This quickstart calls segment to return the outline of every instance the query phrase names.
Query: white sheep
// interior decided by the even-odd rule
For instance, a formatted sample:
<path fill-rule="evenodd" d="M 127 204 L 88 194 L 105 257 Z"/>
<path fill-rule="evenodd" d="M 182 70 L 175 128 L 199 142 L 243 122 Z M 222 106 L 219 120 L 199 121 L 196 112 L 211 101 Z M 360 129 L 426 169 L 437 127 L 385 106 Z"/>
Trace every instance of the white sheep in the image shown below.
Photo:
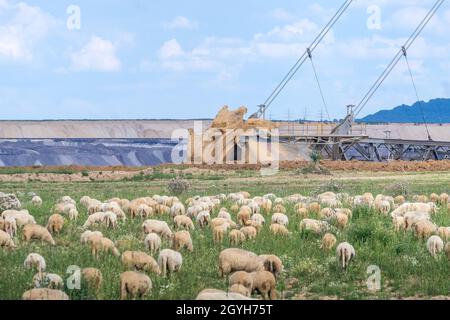
<path fill-rule="evenodd" d="M 147 234 L 151 233 L 155 233 L 167 239 L 171 239 L 173 236 L 173 234 L 167 223 L 165 221 L 153 220 L 147 220 L 142 224 L 143 232 Z"/>
<path fill-rule="evenodd" d="M 105 213 L 103 212 L 98 212 L 91 214 L 87 219 L 84 225 L 83 226 L 84 229 L 90 228 L 91 226 L 102 223 L 104 220 Z"/>
<path fill-rule="evenodd" d="M 155 233 L 149 233 L 144 240 L 144 244 L 146 249 L 150 251 L 152 255 L 160 249 L 161 245 L 161 238 Z"/>
<path fill-rule="evenodd" d="M 181 203 L 176 203 L 174 204 L 173 204 L 170 210 L 172 218 L 176 216 L 183 215 L 185 215 L 185 210 L 186 212 L 184 205 Z"/>
<path fill-rule="evenodd" d="M 427 242 L 427 248 L 430 254 L 435 258 L 437 258 L 437 255 L 443 251 L 444 249 L 444 243 L 442 239 L 438 236 L 434 235 L 429 238 Z"/>
<path fill-rule="evenodd" d="M 103 236 L 103 234 L 99 231 L 92 231 L 88 230 L 84 232 L 83 232 L 80 238 L 81 244 L 88 244 L 92 238 L 97 237 L 102 238 Z"/>
<path fill-rule="evenodd" d="M 115 229 L 117 226 L 117 216 L 114 212 L 110 211 L 106 211 L 103 216 L 102 223 L 108 228 Z"/>
<path fill-rule="evenodd" d="M 64 283 L 63 279 L 59 275 L 51 273 L 37 273 L 33 278 L 34 287 L 37 288 L 61 289 L 65 288 L 64 287 Z"/>
<path fill-rule="evenodd" d="M 14 248 L 16 247 L 14 243 L 14 242 L 9 234 L 2 230 L 0 230 L 0 247 L 4 247 L 13 249 Z"/>
<path fill-rule="evenodd" d="M 179 252 L 169 249 L 165 249 L 160 252 L 158 259 L 158 263 L 160 267 L 162 276 L 165 277 L 167 273 L 168 274 L 169 274 L 180 271 L 182 264 L 183 261 L 182 256 Z"/>
<path fill-rule="evenodd" d="M 287 216 L 285 214 L 279 213 L 275 213 L 272 217 L 272 223 L 279 224 L 285 226 L 287 226 L 289 224 L 289 220 Z"/>
<path fill-rule="evenodd" d="M 44 272 L 46 268 L 46 262 L 44 258 L 40 255 L 36 253 L 30 253 L 26 258 L 24 262 L 24 267 L 27 269 L 34 268 L 40 273 Z"/>
<path fill-rule="evenodd" d="M 353 246 L 347 242 L 345 242 L 339 244 L 336 250 L 337 258 L 338 262 L 341 263 L 342 268 L 345 269 L 347 268 L 350 262 L 355 256 L 356 255 L 355 250 Z"/>
<path fill-rule="evenodd" d="M 196 218 L 196 221 L 200 226 L 202 228 L 206 227 L 209 223 L 211 218 L 210 215 L 211 214 L 207 211 L 203 211 L 199 213 Z"/>
<path fill-rule="evenodd" d="M 42 200 L 39 196 L 36 195 L 35 197 L 34 195 L 31 201 L 31 202 L 33 205 L 38 207 L 42 206 L 43 201 Z"/>

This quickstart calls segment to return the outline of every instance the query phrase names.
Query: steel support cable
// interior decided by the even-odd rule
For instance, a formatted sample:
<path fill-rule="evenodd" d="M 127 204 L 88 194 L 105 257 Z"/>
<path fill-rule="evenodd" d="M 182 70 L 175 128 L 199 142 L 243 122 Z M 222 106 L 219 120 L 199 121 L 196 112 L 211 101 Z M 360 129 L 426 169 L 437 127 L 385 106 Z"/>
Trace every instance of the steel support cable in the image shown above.
<path fill-rule="evenodd" d="M 321 96 L 322 102 L 324 107 L 329 121 L 331 121 L 331 118 L 329 113 L 328 108 L 324 95 L 320 82 L 318 76 L 315 65 L 313 61 L 312 56 L 309 56 L 314 74 L 318 87 Z"/>
<path fill-rule="evenodd" d="M 275 89 L 266 100 L 262 107 L 266 110 L 273 102 L 279 95 L 294 76 L 306 61 L 308 57 L 307 54 L 307 50 L 297 61 L 282 80 Z M 313 41 L 308 49 L 312 52 L 313 52 L 329 32 L 331 29 L 345 12 L 354 0 L 346 0 L 335 14 L 327 24 L 316 37 Z"/>
<path fill-rule="evenodd" d="M 404 51 L 404 56 L 411 80 L 416 96 L 423 122 L 425 125 L 429 141 L 433 141 L 432 140 L 424 112 L 423 108 L 422 107 L 422 101 L 420 100 L 417 88 L 412 71 L 410 65 L 406 49 Z"/>
<path fill-rule="evenodd" d="M 430 10 L 422 21 L 405 43 L 405 44 L 399 51 L 388 66 L 383 72 L 374 84 L 359 103 L 356 107 L 355 112 L 355 118 L 357 117 L 373 96 L 401 59 L 403 55 L 403 49 L 408 50 L 412 45 L 435 14 L 440 7 L 441 7 L 445 0 L 438 0 Z"/>

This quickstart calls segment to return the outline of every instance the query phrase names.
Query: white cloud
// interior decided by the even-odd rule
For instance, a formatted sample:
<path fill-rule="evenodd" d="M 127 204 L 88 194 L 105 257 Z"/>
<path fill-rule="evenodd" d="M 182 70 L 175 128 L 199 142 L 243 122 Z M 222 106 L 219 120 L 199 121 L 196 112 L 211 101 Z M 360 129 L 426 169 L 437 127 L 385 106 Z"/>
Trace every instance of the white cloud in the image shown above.
<path fill-rule="evenodd" d="M 168 60 L 170 59 L 179 57 L 184 55 L 184 54 L 183 50 L 180 45 L 176 39 L 171 39 L 163 44 L 163 45 L 160 49 L 158 55 L 160 59 L 164 60 Z"/>
<path fill-rule="evenodd" d="M 171 21 L 163 24 L 166 29 L 196 29 L 198 26 L 198 22 L 194 21 L 192 21 L 186 17 L 182 16 L 177 16 Z"/>
<path fill-rule="evenodd" d="M 51 29 L 57 25 L 57 20 L 50 15 L 41 10 L 39 7 L 31 6 L 21 2 L 13 5 L 4 0 L 0 0 L 0 9 L 4 10 L 9 20 L 6 24 L 0 25 L 0 57 L 20 61 L 28 61 L 33 59 L 36 47 L 48 34 Z"/>
<path fill-rule="evenodd" d="M 276 8 L 278 9 L 273 10 L 270 14 L 271 17 L 277 20 L 284 21 L 290 21 L 294 19 L 295 18 L 294 15 L 285 10 L 281 8 Z"/>
<path fill-rule="evenodd" d="M 116 56 L 117 46 L 113 42 L 101 38 L 97 36 L 92 36 L 88 43 L 83 47 L 82 47 L 80 51 L 71 53 L 70 56 L 72 64 L 70 69 L 77 71 L 90 71 L 113 72 L 121 70 L 121 60 Z"/>

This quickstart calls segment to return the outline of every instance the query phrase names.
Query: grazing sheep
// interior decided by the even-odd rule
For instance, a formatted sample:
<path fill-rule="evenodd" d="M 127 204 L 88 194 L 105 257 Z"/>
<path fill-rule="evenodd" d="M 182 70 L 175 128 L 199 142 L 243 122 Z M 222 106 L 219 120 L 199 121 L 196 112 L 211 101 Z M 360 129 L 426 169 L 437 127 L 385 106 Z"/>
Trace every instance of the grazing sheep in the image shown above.
<path fill-rule="evenodd" d="M 279 225 L 287 226 L 289 224 L 289 220 L 287 216 L 285 214 L 279 213 L 275 213 L 272 217 L 271 221 L 273 222 L 271 223 L 281 224 Z"/>
<path fill-rule="evenodd" d="M 427 221 L 431 220 L 431 218 L 429 214 L 425 212 L 414 211 L 412 212 L 408 212 L 402 217 L 404 217 L 406 229 L 410 229 L 413 225 L 420 221 Z"/>
<path fill-rule="evenodd" d="M 14 242 L 9 234 L 2 230 L 0 230 L 0 247 L 3 247 L 11 249 L 16 248 Z"/>
<path fill-rule="evenodd" d="M 185 215 L 186 210 L 185 209 L 184 205 L 181 203 L 176 203 L 174 204 L 173 204 L 170 210 L 171 216 L 174 217 L 182 215 Z"/>
<path fill-rule="evenodd" d="M 227 220 L 232 220 L 231 214 L 226 211 L 227 210 L 223 208 L 219 211 L 218 216 L 218 218 L 221 218 Z"/>
<path fill-rule="evenodd" d="M 228 229 L 229 228 L 235 228 L 237 227 L 236 223 L 231 220 L 230 220 L 223 218 L 215 218 L 211 220 L 210 225 L 211 229 L 213 229 L 218 226 L 226 225 Z"/>
<path fill-rule="evenodd" d="M 237 220 L 240 225 L 243 226 L 249 225 L 251 220 L 252 210 L 247 206 L 242 206 L 237 215 Z"/>
<path fill-rule="evenodd" d="M 215 226 L 212 231 L 213 235 L 213 239 L 214 243 L 222 243 L 226 234 L 227 233 L 229 228 L 229 224 L 220 224 L 222 225 Z"/>
<path fill-rule="evenodd" d="M 421 220 L 414 224 L 414 229 L 416 236 L 423 240 L 429 237 L 437 232 L 437 226 L 430 221 L 426 220 Z"/>
<path fill-rule="evenodd" d="M 103 237 L 103 234 L 99 231 L 92 231 L 88 230 L 82 233 L 80 238 L 81 244 L 86 244 L 90 242 L 93 237 Z"/>
<path fill-rule="evenodd" d="M 52 301 L 61 300 L 69 300 L 69 296 L 64 292 L 59 290 L 44 288 L 36 288 L 26 291 L 22 296 L 22 300 L 54 300 Z"/>
<path fill-rule="evenodd" d="M 436 204 L 439 202 L 440 198 L 438 194 L 434 193 L 432 193 L 429 198 L 430 201 Z"/>
<path fill-rule="evenodd" d="M 44 227 L 39 225 L 33 224 L 29 224 L 24 227 L 23 232 L 23 241 L 28 242 L 34 239 L 40 240 L 48 243 L 52 245 L 56 245 L 56 244 L 48 230 Z"/>
<path fill-rule="evenodd" d="M 89 205 L 89 203 L 91 199 L 89 196 L 83 196 L 80 200 L 80 204 L 87 209 Z"/>
<path fill-rule="evenodd" d="M 7 216 L 3 221 L 4 221 L 4 226 L 3 230 L 7 233 L 12 237 L 14 237 L 17 233 L 17 228 L 18 230 L 17 223 L 15 217 L 11 216 Z"/>
<path fill-rule="evenodd" d="M 251 273 L 252 283 L 252 287 L 253 291 L 259 292 L 262 296 L 264 300 L 275 300 L 277 296 L 276 293 L 276 281 L 275 277 L 271 272 L 265 271 L 257 271 Z"/>
<path fill-rule="evenodd" d="M 17 227 L 22 227 L 28 224 L 36 224 L 36 222 L 33 216 L 29 214 L 30 213 L 26 210 L 16 211 L 18 210 L 7 210 L 2 213 L 1 217 L 6 220 L 7 219 L 15 219 Z"/>
<path fill-rule="evenodd" d="M 330 225 L 326 221 L 322 221 L 311 219 L 303 219 L 300 223 L 300 231 L 302 232 L 306 231 L 310 231 L 316 234 L 320 234 L 329 230 L 330 229 Z"/>
<path fill-rule="evenodd" d="M 152 289 L 152 282 L 150 278 L 145 274 L 139 272 L 133 271 L 128 271 L 120 274 L 121 288 L 121 300 L 126 300 L 130 295 L 133 300 L 137 298 L 143 299 Z"/>
<path fill-rule="evenodd" d="M 250 240 L 256 238 L 257 234 L 258 233 L 256 228 L 252 226 L 248 226 L 240 229 L 240 231 L 247 237 L 245 238 Z"/>
<path fill-rule="evenodd" d="M 302 219 L 308 218 L 309 215 L 308 210 L 307 208 L 301 207 L 296 210 L 296 212 L 300 218 L 304 218 Z"/>
<path fill-rule="evenodd" d="M 255 223 L 257 224 L 255 225 L 258 225 L 263 226 L 266 222 L 265 218 L 260 214 L 253 214 L 251 217 L 251 221 Z"/>
<path fill-rule="evenodd" d="M 209 225 L 211 219 L 210 214 L 208 211 L 203 211 L 199 213 L 196 218 L 196 222 L 199 224 L 202 229 Z"/>
<path fill-rule="evenodd" d="M 351 260 L 355 257 L 356 254 L 353 246 L 347 242 L 345 242 L 339 244 L 336 250 L 337 258 L 338 262 L 342 267 L 343 269 L 347 269 Z"/>
<path fill-rule="evenodd" d="M 103 217 L 102 222 L 107 228 L 114 229 L 117 227 L 117 216 L 114 212 L 110 211 L 108 211 L 104 213 Z"/>
<path fill-rule="evenodd" d="M 406 230 L 406 222 L 404 218 L 405 217 L 399 216 L 394 216 L 392 219 L 392 221 L 394 225 L 395 231 Z"/>
<path fill-rule="evenodd" d="M 187 216 L 183 215 L 179 215 L 174 217 L 174 223 L 177 229 L 184 228 L 188 230 L 193 230 L 195 229 L 193 221 Z"/>
<path fill-rule="evenodd" d="M 204 289 L 197 295 L 196 300 L 206 301 L 225 300 L 235 301 L 238 300 L 255 300 L 239 293 L 230 292 L 226 292 L 221 290 L 213 289 Z"/>
<path fill-rule="evenodd" d="M 33 197 L 31 201 L 31 202 L 34 206 L 41 207 L 43 203 L 42 199 L 38 196 L 33 196 Z"/>
<path fill-rule="evenodd" d="M 83 280 L 84 280 L 87 285 L 89 289 L 93 290 L 97 295 L 101 287 L 103 281 L 103 277 L 102 274 L 100 270 L 95 268 L 83 268 L 81 271 L 81 275 Z"/>
<path fill-rule="evenodd" d="M 182 264 L 183 261 L 182 256 L 179 252 L 169 249 L 165 249 L 160 252 L 158 259 L 158 263 L 160 267 L 163 278 L 164 277 L 168 274 L 172 274 L 172 273 L 180 271 Z"/>
<path fill-rule="evenodd" d="M 146 250 L 149 250 L 152 255 L 155 253 L 160 249 L 161 245 L 161 238 L 155 233 L 149 233 L 144 240 L 144 242 Z"/>
<path fill-rule="evenodd" d="M 122 254 L 121 259 L 122 263 L 126 268 L 131 269 L 135 269 L 140 271 L 151 272 L 160 275 L 161 271 L 159 266 L 155 259 L 149 255 L 143 252 L 135 251 L 126 251 Z"/>
<path fill-rule="evenodd" d="M 438 236 L 434 235 L 429 238 L 427 242 L 427 248 L 430 254 L 435 258 L 437 258 L 437 255 L 443 251 L 444 249 L 444 243 L 442 239 Z"/>
<path fill-rule="evenodd" d="M 109 239 L 104 237 L 92 236 L 90 240 L 89 245 L 90 245 L 93 256 L 97 259 L 99 258 L 99 253 L 101 252 L 110 253 L 119 258 L 120 254 L 120 253 L 118 249 L 116 248 L 114 242 Z"/>
<path fill-rule="evenodd" d="M 281 204 L 278 204 L 274 206 L 273 209 L 274 212 L 281 213 L 285 214 L 287 211 L 285 207 Z"/>
<path fill-rule="evenodd" d="M 329 219 L 335 216 L 336 214 L 335 210 L 334 210 L 331 208 L 324 208 L 322 209 L 321 209 L 318 215 L 319 218 L 324 219 Z"/>
<path fill-rule="evenodd" d="M 338 212 L 335 217 L 336 221 L 336 226 L 342 229 L 343 229 L 348 225 L 349 221 L 349 217 L 345 214 Z"/>
<path fill-rule="evenodd" d="M 236 293 L 242 295 L 246 297 L 250 297 L 251 295 L 251 291 L 247 289 L 247 288 L 242 285 L 238 284 L 234 284 L 229 288 L 229 292 L 232 293 Z"/>
<path fill-rule="evenodd" d="M 103 223 L 105 214 L 105 213 L 100 211 L 94 213 L 89 216 L 83 226 L 84 230 L 85 229 L 89 228 L 97 224 Z"/>
<path fill-rule="evenodd" d="M 276 236 L 279 235 L 284 236 L 288 236 L 291 234 L 287 228 L 283 225 L 275 223 L 271 225 L 270 228 L 271 233 Z"/>
<path fill-rule="evenodd" d="M 321 206 L 320 204 L 316 202 L 311 202 L 313 203 L 309 203 L 307 207 L 309 213 L 314 214 L 319 214 L 320 210 L 321 210 Z"/>
<path fill-rule="evenodd" d="M 79 213 L 78 212 L 76 208 L 73 208 L 69 209 L 69 210 L 67 214 L 70 220 L 77 220 L 78 218 Z"/>
<path fill-rule="evenodd" d="M 247 289 L 250 293 L 253 291 L 253 280 L 251 274 L 245 271 L 238 271 L 236 272 L 235 272 L 230 276 L 228 281 L 230 286 L 236 285 L 240 285 Z"/>
<path fill-rule="evenodd" d="M 174 233 L 174 235 L 172 243 L 172 248 L 177 251 L 179 251 L 184 248 L 186 248 L 189 252 L 193 252 L 193 244 L 191 236 L 189 232 L 187 231 L 179 231 Z"/>
<path fill-rule="evenodd" d="M 438 235 L 443 239 L 446 241 L 449 241 L 450 239 L 450 227 L 439 227 L 437 231 Z"/>
<path fill-rule="evenodd" d="M 391 209 L 391 204 L 389 201 L 383 200 L 384 201 L 376 202 L 375 201 L 375 206 L 377 211 L 383 215 L 387 217 Z"/>
<path fill-rule="evenodd" d="M 260 259 L 263 263 L 265 271 L 268 271 L 272 273 L 277 279 L 283 270 L 283 265 L 281 259 L 275 255 L 260 255 L 259 257 Z"/>
<path fill-rule="evenodd" d="M 439 197 L 439 203 L 442 205 L 447 205 L 449 200 L 449 195 L 446 193 L 442 193 Z"/>
<path fill-rule="evenodd" d="M 394 199 L 394 203 L 398 205 L 401 205 L 405 203 L 406 201 L 405 197 L 400 195 L 401 196 L 396 196 Z"/>
<path fill-rule="evenodd" d="M 63 289 L 64 287 L 64 282 L 62 278 L 59 275 L 50 273 L 43 273 L 39 272 L 33 277 L 33 281 L 35 288 L 40 288 L 59 289 Z"/>
<path fill-rule="evenodd" d="M 241 244 L 246 241 L 246 238 L 244 233 L 239 230 L 231 230 L 229 234 L 230 244 L 232 245 L 236 245 Z"/>
<path fill-rule="evenodd" d="M 153 209 L 149 206 L 146 204 L 142 204 L 137 207 L 137 215 L 144 219 L 152 216 L 153 214 Z"/>
<path fill-rule="evenodd" d="M 330 233 L 326 233 L 322 239 L 321 248 L 322 249 L 326 251 L 331 251 L 335 245 L 336 245 L 337 241 L 336 237 L 332 234 Z"/>
<path fill-rule="evenodd" d="M 49 217 L 48 222 L 46 227 L 49 232 L 54 234 L 55 233 L 60 233 L 63 227 L 64 223 L 64 218 L 59 214 L 54 214 Z"/>
<path fill-rule="evenodd" d="M 263 262 L 255 253 L 248 251 L 240 249 L 234 248 L 230 248 L 222 251 L 219 256 L 219 276 L 222 277 L 226 276 L 235 271 L 245 271 L 250 272 L 257 271 L 261 271 L 265 270 Z"/>
<path fill-rule="evenodd" d="M 142 224 L 143 232 L 147 234 L 151 233 L 155 233 L 162 237 L 170 240 L 173 236 L 173 234 L 167 223 L 165 221 L 153 220 L 147 220 Z"/>
<path fill-rule="evenodd" d="M 24 267 L 27 269 L 34 268 L 39 272 L 41 273 L 45 271 L 46 267 L 46 263 L 44 258 L 40 255 L 36 253 L 30 253 L 26 258 L 24 262 Z"/>

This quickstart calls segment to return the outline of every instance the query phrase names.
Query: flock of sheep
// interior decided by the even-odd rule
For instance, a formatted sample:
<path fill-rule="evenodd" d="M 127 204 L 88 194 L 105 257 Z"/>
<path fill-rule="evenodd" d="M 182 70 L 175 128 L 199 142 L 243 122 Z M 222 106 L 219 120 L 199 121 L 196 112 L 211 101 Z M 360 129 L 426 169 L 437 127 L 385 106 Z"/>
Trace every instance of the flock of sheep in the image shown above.
<path fill-rule="evenodd" d="M 273 254 L 259 255 L 236 247 L 246 241 L 257 239 L 263 228 L 268 228 L 274 236 L 290 236 L 289 219 L 286 208 L 287 204 L 292 205 L 296 214 L 301 218 L 300 232 L 309 232 L 322 237 L 320 249 L 329 252 L 336 247 L 336 261 L 343 270 L 347 268 L 356 254 L 355 248 L 348 242 L 337 243 L 336 232 L 348 227 L 352 220 L 352 212 L 355 208 L 363 206 L 371 208 L 392 221 L 392 227 L 398 232 L 414 232 L 419 239 L 426 240 L 426 248 L 434 259 L 444 252 L 450 260 L 450 227 L 434 225 L 431 217 L 438 211 L 438 205 L 450 207 L 448 194 L 414 196 L 411 203 L 403 197 L 366 194 L 352 197 L 347 194 L 324 193 L 314 197 L 306 197 L 298 194 L 279 199 L 273 194 L 252 198 L 248 192 L 204 196 L 197 196 L 182 202 L 176 197 L 162 196 L 157 195 L 131 200 L 117 198 L 101 201 L 85 196 L 80 199 L 79 206 L 70 196 L 64 196 L 54 205 L 46 226 L 40 226 L 28 210 L 7 210 L 1 213 L 0 224 L 0 247 L 6 249 L 16 249 L 15 238 L 21 232 L 24 243 L 37 240 L 56 246 L 54 237 L 58 237 L 67 219 L 77 221 L 86 216 L 80 234 L 80 241 L 96 260 L 107 254 L 118 257 L 127 271 L 120 274 L 120 299 L 143 298 L 152 291 L 152 276 L 168 277 L 182 268 L 184 254 L 190 254 L 194 249 L 191 232 L 197 228 L 204 232 L 211 232 L 215 243 L 222 243 L 228 240 L 231 248 L 223 250 L 218 257 L 218 276 L 227 279 L 229 290 L 205 289 L 198 294 L 197 300 L 249 299 L 257 293 L 264 299 L 277 299 L 276 286 L 284 267 L 281 259 Z M 22 299 L 70 299 L 65 292 L 63 279 L 59 275 L 46 272 L 46 260 L 38 253 L 29 253 L 24 262 L 24 268 L 34 268 L 37 272 L 33 279 L 34 288 L 23 293 Z M 114 241 L 104 236 L 99 227 L 115 230 L 128 223 L 129 219 L 142 219 L 141 235 L 147 252 L 131 251 L 120 252 Z M 103 280 L 101 270 L 94 268 L 81 269 L 81 278 L 94 293 L 99 293 Z M 42 206 L 42 199 L 35 195 L 32 200 L 33 206 Z M 163 219 L 173 221 L 170 227 Z"/>

